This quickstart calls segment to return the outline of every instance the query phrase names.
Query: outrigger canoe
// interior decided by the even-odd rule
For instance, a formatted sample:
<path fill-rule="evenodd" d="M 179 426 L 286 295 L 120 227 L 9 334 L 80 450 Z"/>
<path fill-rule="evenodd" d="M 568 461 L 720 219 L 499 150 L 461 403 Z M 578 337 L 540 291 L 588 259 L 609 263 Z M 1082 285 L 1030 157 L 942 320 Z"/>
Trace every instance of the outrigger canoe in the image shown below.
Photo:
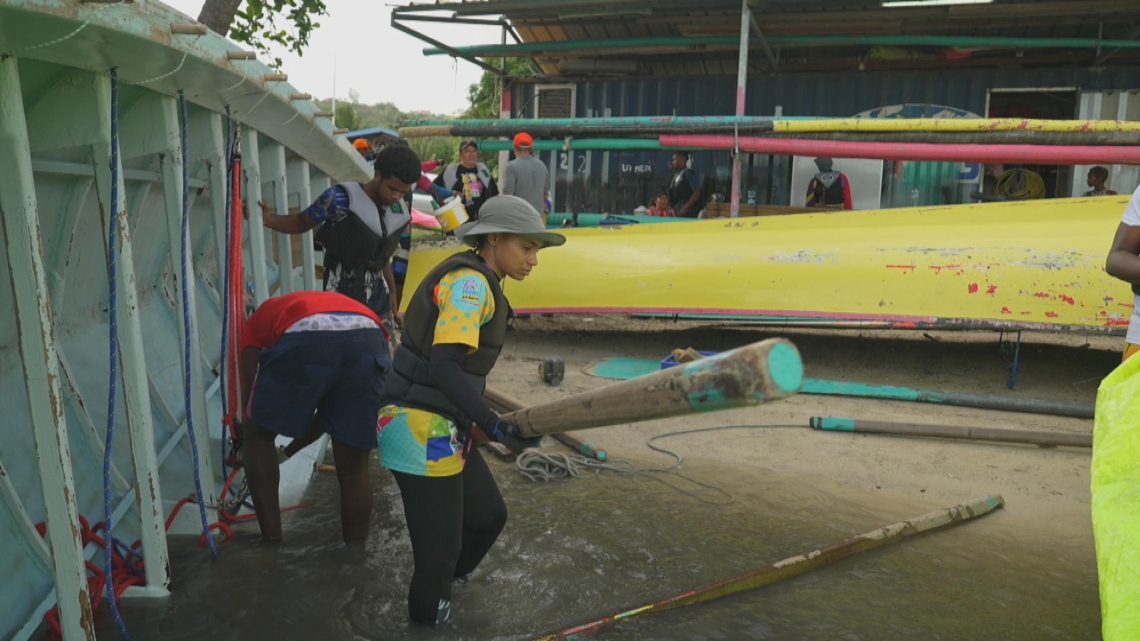
<path fill-rule="evenodd" d="M 1103 269 L 1105 255 L 1128 197 L 1118 196 L 695 221 L 685 225 L 628 225 L 606 228 L 565 230 L 569 243 L 542 253 L 539 268 L 524 282 L 508 281 L 505 290 L 517 313 L 625 313 L 710 314 L 744 318 L 782 318 L 851 325 L 862 322 L 901 327 L 990 328 L 1124 332 L 1133 308 L 1129 286 L 1108 276 Z M 454 249 L 413 252 L 408 276 L 410 288 Z"/>

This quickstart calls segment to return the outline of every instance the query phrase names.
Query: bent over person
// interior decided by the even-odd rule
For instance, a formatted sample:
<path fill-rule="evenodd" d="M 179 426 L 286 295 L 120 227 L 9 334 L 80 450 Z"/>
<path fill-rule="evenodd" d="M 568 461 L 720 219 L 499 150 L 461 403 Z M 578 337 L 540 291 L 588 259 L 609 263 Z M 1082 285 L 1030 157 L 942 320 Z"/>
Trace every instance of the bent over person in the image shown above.
<path fill-rule="evenodd" d="M 331 436 L 341 500 L 342 535 L 346 543 L 367 538 L 372 502 L 368 455 L 376 447 L 375 424 L 385 372 L 391 368 L 386 334 L 375 311 L 339 293 L 303 291 L 267 299 L 246 321 L 241 340 L 239 371 L 245 413 L 242 424 L 245 469 L 263 540 L 276 541 L 282 538 L 278 485 L 280 478 L 275 441 L 278 435 L 299 439 L 314 428 Z"/>
<path fill-rule="evenodd" d="M 545 231 L 540 214 L 525 200 L 510 195 L 488 199 L 478 219 L 458 228 L 455 235 L 472 248 L 447 258 L 424 278 L 409 301 L 402 335 L 383 394 L 384 405 L 376 425 L 382 465 L 392 472 L 400 489 L 415 565 L 408 598 L 409 616 L 414 622 L 439 625 L 450 619 L 452 581 L 464 581 L 489 551 L 507 520 L 506 508 L 493 477 L 477 450 L 472 449 L 471 424 L 477 424 L 487 435 L 518 451 L 537 444 L 539 439 L 522 439 L 518 426 L 499 417 L 482 398 L 486 379 L 504 345 L 510 308 L 500 283 L 506 277 L 523 281 L 538 264 L 537 254 L 541 248 L 566 242 L 562 235 Z"/>

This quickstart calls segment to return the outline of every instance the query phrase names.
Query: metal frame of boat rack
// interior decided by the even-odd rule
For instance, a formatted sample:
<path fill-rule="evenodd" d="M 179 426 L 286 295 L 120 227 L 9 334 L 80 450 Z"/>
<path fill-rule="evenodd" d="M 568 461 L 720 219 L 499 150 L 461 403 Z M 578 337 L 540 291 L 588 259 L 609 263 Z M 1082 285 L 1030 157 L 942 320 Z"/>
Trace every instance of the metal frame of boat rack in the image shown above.
<path fill-rule="evenodd" d="M 146 587 L 130 589 L 134 596 L 168 595 L 170 573 L 159 469 L 187 438 L 188 426 L 156 392 L 161 387 L 148 371 L 128 209 L 138 211 L 154 183 L 162 183 L 171 260 L 179 260 L 183 182 L 181 124 L 171 76 L 187 64 L 183 79 L 199 87 L 247 85 L 241 95 L 203 89 L 187 125 L 192 132 L 187 147 L 196 169 L 208 167 L 206 179 L 190 178 L 194 198 L 208 191 L 221 274 L 225 265 L 226 171 L 225 126 L 219 107 L 232 101 L 243 110 L 243 148 L 247 199 L 253 204 L 262 198 L 262 167 L 278 214 L 288 214 L 289 183 L 303 202 L 332 184 L 327 171 L 364 177 L 368 170 L 343 139 L 332 138 L 330 123 L 315 122 L 315 106 L 295 102 L 295 90 L 277 77 L 270 86 L 267 67 L 212 33 L 189 39 L 161 36 L 164 29 L 180 34 L 176 13 L 161 5 L 143 8 L 131 5 L 101 8 L 36 0 L 16 11 L 41 12 L 65 28 L 58 40 L 13 47 L 0 57 L 0 172 L 7 178 L 0 193 L 0 215 L 12 285 L 19 353 L 26 385 L 38 480 L 42 485 L 48 540 L 39 535 L 11 477 L 0 460 L 0 493 L 39 568 L 53 579 L 51 589 L 12 638 L 23 641 L 34 636 L 47 612 L 58 604 L 64 640 L 96 638 L 84 563 L 100 550 L 82 547 L 70 436 L 64 411 L 71 395 L 77 402 L 80 441 L 101 455 L 101 434 L 85 408 L 69 360 L 57 343 L 51 301 L 63 299 L 66 279 L 49 278 L 49 269 L 63 257 L 57 249 L 46 255 L 37 202 L 35 173 L 76 178 L 75 196 L 62 214 L 64 227 L 73 227 L 92 195 L 103 200 L 114 173 L 118 184 L 116 202 L 99 202 L 102 229 L 115 228 L 120 245 L 118 258 L 121 377 L 136 487 L 112 463 L 109 479 L 123 495 L 111 514 L 119 522 L 132 507 L 138 507 L 143 560 L 148 570 Z M 81 39 L 59 45 L 87 28 L 116 36 L 149 38 L 158 57 L 173 58 L 174 71 L 144 82 L 148 90 L 130 106 L 129 116 L 136 120 L 117 166 L 33 159 L 34 152 L 89 145 L 95 159 L 111 157 L 111 78 L 101 71 L 75 68 L 66 49 Z M 293 289 L 290 238 L 281 234 L 277 274 L 271 273 L 266 247 L 273 239 L 256 214 L 249 218 L 250 251 L 256 303 L 262 303 L 277 280 L 284 292 Z M 73 81 L 44 89 L 36 104 L 85 103 L 92 107 L 69 113 L 69 127 L 52 126 L 60 110 L 39 108 L 25 112 L 18 62 L 21 57 L 63 65 Z M 209 443 L 206 406 L 221 388 L 220 377 L 207 384 L 204 376 L 215 365 L 209 357 L 192 359 L 191 409 L 202 418 L 193 426 L 200 442 Z M 198 324 L 193 280 L 176 275 L 173 289 L 163 297 L 183 329 L 183 313 L 193 328 Z M 302 287 L 317 288 L 311 231 L 302 237 Z M 203 493 L 210 504 L 216 493 L 212 456 L 201 456 Z M 146 156 L 159 158 L 159 171 L 124 169 L 122 160 Z M 155 416 L 169 424 L 173 435 L 155 452 Z M 275 138 L 260 148 L 257 127 L 271 127 Z M 309 159 L 286 156 L 284 143 L 300 149 Z M 190 354 L 204 354 L 194 331 Z M 141 186 L 129 199 L 125 187 L 128 180 Z M 217 293 L 206 292 L 207 298 L 220 306 Z M 265 102 L 256 118 L 251 112 Z"/>

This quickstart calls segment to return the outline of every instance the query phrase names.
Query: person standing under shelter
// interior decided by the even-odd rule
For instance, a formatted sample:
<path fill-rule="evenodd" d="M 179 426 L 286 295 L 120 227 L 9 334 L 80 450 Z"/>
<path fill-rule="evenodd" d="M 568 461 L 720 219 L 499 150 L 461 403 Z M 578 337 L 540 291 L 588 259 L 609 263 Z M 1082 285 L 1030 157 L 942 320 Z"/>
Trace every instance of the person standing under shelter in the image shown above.
<path fill-rule="evenodd" d="M 499 189 L 487 166 L 478 160 L 478 146 L 474 140 L 463 140 L 459 146 L 460 162 L 449 164 L 442 173 L 437 176 L 434 182 L 462 199 L 470 220 L 477 220 L 483 203 L 499 194 Z"/>
<path fill-rule="evenodd" d="M 528 202 L 535 210 L 543 215 L 544 225 L 548 212 L 546 201 L 550 194 L 550 176 L 548 168 L 537 158 L 532 155 L 533 147 L 533 139 L 528 133 L 520 132 L 515 136 L 513 141 L 516 158 L 508 163 L 504 169 L 502 194 L 516 196 Z"/>
<path fill-rule="evenodd" d="M 263 540 L 278 541 L 282 538 L 279 486 L 280 476 L 275 441 L 278 435 L 299 439 L 307 438 L 312 430 L 330 435 L 340 491 L 342 530 L 344 542 L 363 541 L 368 535 L 372 501 L 368 459 L 371 450 L 376 448 L 375 425 L 385 373 L 391 368 L 387 334 L 375 312 L 359 302 L 336 292 L 301 291 L 267 299 L 245 322 L 240 343 L 239 370 L 242 406 L 243 461 Z"/>
<path fill-rule="evenodd" d="M 1109 171 L 1104 166 L 1094 166 L 1089 171 L 1087 177 L 1087 184 L 1091 189 L 1082 194 L 1087 197 L 1110 196 L 1118 195 L 1118 193 L 1106 187 L 1106 183 L 1109 177 Z"/>
<path fill-rule="evenodd" d="M 701 208 L 701 187 L 700 180 L 696 172 L 687 166 L 691 155 L 686 151 L 678 151 L 673 154 L 671 166 L 675 172 L 667 190 L 670 206 L 675 212 L 675 216 L 694 218 L 700 214 Z"/>
<path fill-rule="evenodd" d="M 1140 351 L 1140 187 L 1138 187 L 1126 207 L 1106 260 L 1105 268 L 1108 274 L 1131 284 L 1133 295 L 1133 309 L 1127 333 L 1123 359 L 1126 360 Z"/>
<path fill-rule="evenodd" d="M 646 215 L 665 217 L 676 217 L 676 212 L 670 207 L 669 200 L 669 193 L 665 190 L 660 190 L 655 196 L 653 201 L 650 206 L 646 209 Z"/>
<path fill-rule="evenodd" d="M 846 175 L 838 171 L 833 170 L 833 160 L 829 158 L 815 158 L 815 163 L 819 171 L 811 180 L 807 189 L 805 205 L 809 207 L 814 207 L 852 210 L 853 206 L 849 179 Z"/>

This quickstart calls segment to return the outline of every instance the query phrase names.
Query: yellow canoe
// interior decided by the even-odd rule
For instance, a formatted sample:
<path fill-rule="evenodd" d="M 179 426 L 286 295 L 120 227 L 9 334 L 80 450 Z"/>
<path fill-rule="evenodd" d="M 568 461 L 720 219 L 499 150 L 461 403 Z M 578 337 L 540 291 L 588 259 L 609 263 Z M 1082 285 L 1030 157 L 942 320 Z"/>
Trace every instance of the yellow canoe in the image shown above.
<path fill-rule="evenodd" d="M 505 292 L 518 313 L 631 313 L 708 314 L 738 317 L 884 324 L 888 326 L 1036 329 L 1123 332 L 1133 309 L 1130 287 L 1103 272 L 1104 259 L 1128 198 L 1120 196 L 695 221 L 683 224 L 566 230 L 567 245 L 542 251 L 539 265 L 525 282 L 507 281 Z M 413 251 L 407 287 L 410 292 L 428 270 L 454 250 Z"/>

